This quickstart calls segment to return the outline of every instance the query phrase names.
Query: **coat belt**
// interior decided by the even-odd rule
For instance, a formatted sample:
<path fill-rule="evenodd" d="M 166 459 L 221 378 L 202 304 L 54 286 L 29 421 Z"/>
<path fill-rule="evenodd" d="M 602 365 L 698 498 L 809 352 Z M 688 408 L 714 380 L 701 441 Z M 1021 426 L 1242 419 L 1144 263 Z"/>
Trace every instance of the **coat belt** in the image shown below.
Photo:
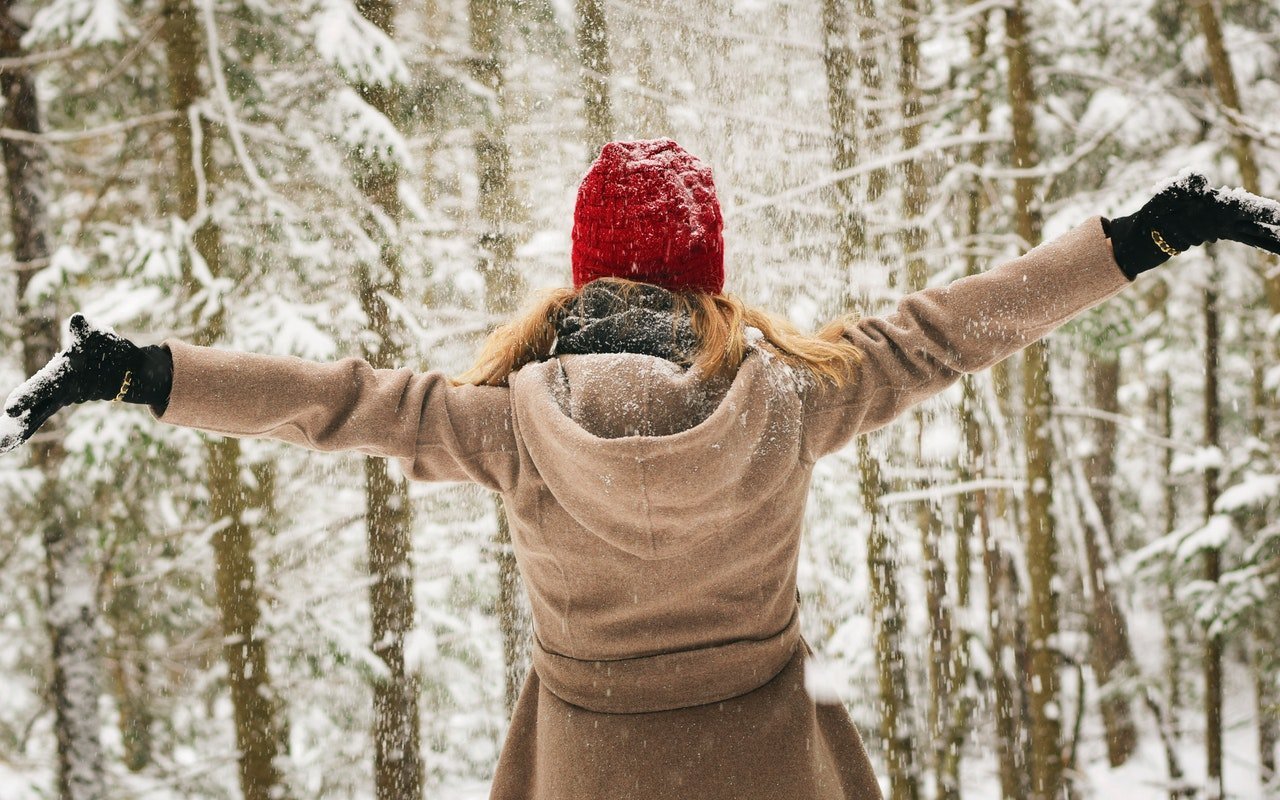
<path fill-rule="evenodd" d="M 535 636 L 532 657 L 533 666 L 542 684 L 562 700 L 591 711 L 617 714 L 657 712 L 712 703 L 743 695 L 762 686 L 776 676 L 790 660 L 800 639 L 798 613 L 793 613 L 790 622 L 780 631 L 767 639 L 737 641 L 710 647 L 617 660 L 586 660 L 569 657 L 546 650 Z"/>

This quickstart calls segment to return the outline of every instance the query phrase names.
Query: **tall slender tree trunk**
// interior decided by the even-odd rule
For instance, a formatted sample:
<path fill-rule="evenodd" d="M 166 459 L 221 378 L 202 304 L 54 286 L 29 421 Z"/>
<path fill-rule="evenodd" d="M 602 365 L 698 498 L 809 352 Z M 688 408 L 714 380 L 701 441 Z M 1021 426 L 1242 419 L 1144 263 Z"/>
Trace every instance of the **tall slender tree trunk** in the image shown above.
<path fill-rule="evenodd" d="M 867 554 L 880 700 L 880 737 L 886 758 L 890 800 L 917 800 L 919 792 L 910 719 L 909 687 L 902 640 L 905 621 L 893 545 L 885 530 L 879 500 L 884 490 L 878 462 L 871 452 L 865 436 L 857 441 L 862 507 L 870 525 Z M 847 6 L 840 0 L 823 0 L 824 49 L 823 54 L 827 85 L 827 103 L 832 131 L 833 167 L 837 172 L 856 165 L 860 149 L 858 107 L 853 94 L 856 79 L 878 81 L 878 74 L 855 60 L 850 44 L 850 22 Z M 839 229 L 837 256 L 841 275 L 851 279 L 853 265 L 866 251 L 866 232 L 853 181 L 845 180 L 835 186 L 836 212 Z M 852 288 L 842 290 L 841 311 L 846 313 L 854 307 Z M 874 178 L 868 186 L 868 193 L 883 188 Z M 865 9 L 870 0 L 859 0 L 859 8 Z"/>
<path fill-rule="evenodd" d="M 106 796 L 98 709 L 101 669 L 92 576 L 83 539 L 63 498 L 58 475 L 66 455 L 59 439 L 31 443 L 32 464 L 43 476 L 35 501 L 41 510 L 39 528 L 45 555 L 47 603 L 46 622 L 51 644 L 52 682 L 49 694 L 54 707 L 54 730 L 57 742 L 57 796 L 63 800 L 97 800 Z M 47 261 L 50 255 L 47 196 L 47 157 L 42 144 L 7 138 L 0 139 L 0 153 L 4 162 L 14 262 L 25 266 Z M 58 351 L 59 323 L 52 307 L 32 307 L 26 299 L 26 290 L 36 270 L 24 268 L 17 273 L 17 307 L 0 313 L 16 311 L 22 344 L 21 357 L 25 374 L 36 374 Z M 34 77 L 26 66 L 0 68 L 0 88 L 6 101 L 2 120 L 5 128 L 31 134 L 41 134 L 40 112 Z M 14 17 L 11 0 L 0 3 L 0 58 L 17 59 L 25 55 L 20 40 L 26 27 Z M 56 433 L 61 427 L 56 420 L 44 427 L 45 432 Z"/>
<path fill-rule="evenodd" d="M 141 571 L 132 557 L 120 566 L 120 585 L 115 587 L 106 614 L 114 636 L 108 648 L 110 680 L 118 712 L 118 726 L 125 767 L 134 772 L 142 771 L 152 763 L 152 730 L 154 722 L 150 699 L 150 682 L 151 664 L 145 641 L 149 618 L 141 604 L 136 582 Z M 133 535 L 136 542 L 141 538 L 136 531 Z"/>
<path fill-rule="evenodd" d="M 1258 722 L 1258 755 L 1263 785 L 1269 789 L 1280 788 L 1280 776 L 1277 772 L 1277 746 L 1280 742 L 1280 688 L 1277 684 L 1277 668 L 1280 663 L 1280 635 L 1276 622 L 1265 613 L 1254 615 L 1247 645 L 1250 666 L 1255 686 L 1255 711 Z M 1255 366 L 1251 383 L 1252 405 L 1249 423 L 1250 434 L 1254 441 L 1267 441 L 1268 432 L 1267 417 L 1270 407 L 1265 371 L 1268 343 L 1265 332 L 1254 329 L 1248 336 L 1254 344 L 1253 355 Z M 1248 521 L 1247 535 L 1251 541 L 1267 521 L 1265 515 L 1254 513 Z M 1280 601 L 1280 593 L 1273 590 L 1270 596 L 1273 603 Z"/>
<path fill-rule="evenodd" d="M 277 800 L 285 794 L 285 784 L 275 759 L 283 754 L 282 729 L 278 717 L 279 707 L 268 672 L 265 640 L 258 629 L 260 618 L 256 570 L 252 554 L 252 532 L 244 518 L 246 500 L 253 492 L 240 478 L 240 445 L 237 439 L 216 437 L 205 440 L 205 462 L 209 493 L 209 515 L 217 526 L 212 542 L 215 559 L 215 588 L 224 637 L 223 650 L 227 665 L 235 721 L 241 790 L 246 800 Z M 211 221 L 198 218 L 201 209 L 199 165 L 205 187 L 217 186 L 217 170 L 212 158 L 210 126 L 202 120 L 194 131 L 188 113 L 203 94 L 198 68 L 205 49 L 198 9 L 188 0 L 167 0 L 164 10 L 164 40 L 168 68 L 170 103 L 179 116 L 172 123 L 179 215 L 192 226 L 195 251 L 215 278 L 224 273 L 220 233 Z M 223 313 L 219 312 L 203 324 L 194 319 L 196 344 L 214 344 L 225 334 Z M 183 260 L 184 278 L 191 279 L 191 265 Z"/>
<path fill-rule="evenodd" d="M 1108 420 L 1099 420 L 1092 423 L 1094 452 L 1086 464 L 1089 485 L 1102 529 L 1096 531 L 1092 524 L 1083 525 L 1088 588 L 1092 612 L 1090 661 L 1100 690 L 1100 708 L 1104 724 L 1109 762 L 1114 768 L 1127 761 L 1137 747 L 1137 733 L 1129 700 L 1112 682 L 1126 676 L 1133 657 L 1124 613 L 1117 603 L 1108 575 L 1112 573 L 1115 523 L 1113 479 L 1116 472 L 1116 431 L 1114 423 Z M 1090 366 L 1095 405 L 1100 411 L 1119 414 L 1120 361 L 1118 351 L 1107 350 L 1094 356 Z"/>
<path fill-rule="evenodd" d="M 482 227 L 477 245 L 480 253 L 479 270 L 486 284 L 486 305 L 490 312 L 506 315 L 515 310 L 523 284 L 513 265 L 516 239 L 513 230 L 518 212 L 510 175 L 511 157 L 505 123 L 502 42 L 505 29 L 504 4 L 496 0 L 470 0 L 470 38 L 473 55 L 472 78 L 489 92 L 484 120 L 475 133 L 474 143 L 479 181 L 478 211 Z M 521 598 L 522 588 L 502 498 L 494 496 L 497 527 L 493 541 L 499 573 L 499 593 L 496 611 L 503 642 L 504 664 L 504 701 L 508 716 L 513 710 L 528 667 L 532 627 Z"/>
<path fill-rule="evenodd" d="M 852 0 L 852 8 L 855 13 L 859 44 L 855 58 L 858 74 L 861 80 L 861 90 L 867 106 L 861 110 L 862 131 L 878 131 L 881 126 L 881 116 L 878 109 L 882 100 L 883 78 L 879 53 L 884 47 L 880 42 L 887 36 L 887 27 L 882 22 L 882 8 L 877 5 L 877 0 Z M 877 168 L 868 173 L 865 191 L 867 202 L 872 203 L 878 200 L 885 192 L 890 177 L 886 168 Z M 867 152 L 875 151 L 872 146 Z"/>
<path fill-rule="evenodd" d="M 1233 125 L 1231 136 L 1233 153 L 1239 168 L 1244 189 L 1256 193 L 1261 189 L 1259 171 L 1253 150 L 1253 144 L 1249 134 L 1236 118 L 1243 112 L 1236 76 L 1228 54 L 1219 16 L 1214 0 L 1193 0 L 1199 23 L 1204 35 L 1210 70 L 1220 101 L 1230 117 Z M 1280 276 L 1270 278 L 1267 287 L 1267 296 L 1273 313 L 1280 313 Z"/>
<path fill-rule="evenodd" d="M 916 507 L 917 523 L 920 531 L 929 627 L 926 669 L 929 681 L 928 716 L 931 761 L 936 783 L 935 796 L 941 800 L 956 800 L 959 795 L 959 750 L 954 745 L 952 733 L 956 677 L 952 601 L 948 594 L 948 577 L 940 546 L 944 525 L 938 508 L 929 500 Z M 922 136 L 923 92 L 919 82 L 920 62 L 918 31 L 920 11 L 916 0 L 898 0 L 896 9 L 899 19 L 898 54 L 898 84 L 903 120 L 901 135 L 902 149 L 908 153 L 919 147 Z M 929 189 L 922 160 L 912 157 L 903 164 L 902 215 L 905 222 L 902 244 L 906 261 L 906 290 L 911 293 L 924 289 L 928 279 L 928 266 L 922 254 L 927 237 L 920 221 L 927 210 Z M 916 456 L 923 459 L 922 436 L 931 422 L 929 414 L 917 408 L 914 414 L 917 432 Z"/>
<path fill-rule="evenodd" d="M 1183 692 L 1184 666 L 1181 644 L 1177 633 L 1179 626 L 1174 610 L 1179 606 L 1176 587 L 1173 580 L 1169 579 L 1166 584 L 1166 594 L 1164 599 L 1165 637 L 1165 677 L 1168 705 L 1167 726 L 1175 740 L 1181 735 L 1181 710 Z M 1162 531 L 1166 536 L 1174 532 L 1177 520 L 1177 503 L 1172 484 L 1173 476 L 1173 451 L 1165 446 L 1161 457 L 1162 492 Z M 1160 435 L 1169 441 L 1174 436 L 1172 379 L 1167 370 L 1162 376 L 1159 395 L 1160 401 Z"/>
<path fill-rule="evenodd" d="M 1029 580 L 1028 625 L 1030 639 L 1031 773 L 1031 797 L 1037 800 L 1058 800 L 1063 794 L 1063 763 L 1061 747 L 1061 708 L 1056 644 L 1059 622 L 1055 580 L 1058 549 L 1052 505 L 1054 456 L 1049 415 L 1052 404 L 1048 348 L 1042 340 L 1029 346 L 1023 355 L 1024 433 L 1026 482 L 1026 533 Z M 1037 94 L 1031 71 L 1029 25 L 1023 0 L 1015 0 L 1006 7 L 1006 52 L 1013 138 L 1012 149 L 1013 167 L 1028 171 L 1039 164 L 1034 118 Z M 1042 237 L 1039 203 L 1035 195 L 1036 178 L 1024 175 L 1014 179 L 1014 199 L 1017 233 L 1026 246 L 1038 245 Z"/>
<path fill-rule="evenodd" d="M 832 135 L 832 166 L 837 172 L 857 164 L 859 150 L 858 107 L 853 94 L 856 90 L 855 58 L 850 42 L 850 23 L 847 4 L 839 0 L 823 0 L 823 58 L 827 88 L 827 107 Z M 852 266 L 865 251 L 866 243 L 865 220 L 860 208 L 854 179 L 847 178 L 835 184 L 838 269 L 844 284 L 840 288 L 842 309 L 852 309 Z"/>
<path fill-rule="evenodd" d="M 1195 788 L 1188 785 L 1177 749 L 1185 667 L 1182 651 L 1180 604 L 1177 594 L 1177 586 L 1169 570 L 1162 577 L 1160 607 L 1163 629 L 1164 664 L 1162 677 L 1164 684 L 1163 698 L 1158 698 L 1150 687 L 1144 692 L 1146 704 L 1156 719 L 1158 733 L 1162 741 L 1169 777 L 1169 800 L 1178 800 L 1195 795 Z M 1165 441 L 1174 440 L 1172 384 L 1167 364 L 1147 375 L 1156 388 L 1150 395 L 1148 407 L 1153 429 Z M 1173 487 L 1173 450 L 1162 443 L 1153 458 L 1159 465 L 1159 534 L 1165 536 L 1172 534 L 1177 524 L 1177 503 Z M 1169 294 L 1167 283 L 1152 282 L 1145 300 L 1148 313 L 1165 312 Z"/>
<path fill-rule="evenodd" d="M 1223 645 L 1222 635 L 1211 629 L 1206 632 L 1203 654 L 1206 763 L 1207 767 L 1207 794 L 1212 798 L 1224 797 L 1222 702 L 1223 698 L 1222 671 Z M 1221 446 L 1219 387 L 1220 331 L 1218 313 L 1218 297 L 1214 281 L 1209 280 L 1203 294 L 1205 337 L 1204 372 L 1205 376 L 1203 429 L 1205 447 L 1216 448 Z M 1205 471 L 1203 481 L 1205 523 L 1212 519 L 1214 506 L 1220 493 L 1218 468 L 1210 468 Z M 1216 584 L 1221 576 L 1221 551 L 1217 548 L 1207 548 L 1203 553 L 1202 579 Z"/>
<path fill-rule="evenodd" d="M 421 750 L 418 675 L 405 664 L 404 639 L 415 623 L 411 545 L 413 514 L 405 479 L 390 475 L 388 459 L 370 456 L 364 459 L 368 558 L 372 580 L 370 588 L 372 649 L 386 667 L 385 674 L 373 679 L 375 796 L 380 800 L 415 800 L 423 795 L 424 769 Z M 379 246 L 379 261 L 357 265 L 357 294 L 373 338 L 362 343 L 362 357 L 378 370 L 403 367 L 405 350 L 386 298 L 401 299 L 402 259 L 395 231 L 403 212 L 399 194 L 400 166 L 366 150 L 354 155 L 354 175 L 357 185 L 375 211 L 365 219 L 365 230 Z M 366 83 L 356 87 L 365 101 L 394 125 L 401 124 L 399 85 Z M 395 4 L 393 0 L 357 0 L 357 11 L 390 38 L 395 38 Z"/>
<path fill-rule="evenodd" d="M 616 124 L 610 98 L 610 82 L 612 71 L 610 57 L 609 35 L 604 0 L 574 0 L 577 18 L 576 43 L 582 74 L 582 86 L 587 127 L 586 137 L 591 159 L 615 136 Z"/>
<path fill-rule="evenodd" d="M 654 40 L 647 30 L 639 30 L 637 34 L 635 67 L 637 82 L 647 95 L 640 100 L 639 108 L 634 117 L 642 139 L 674 135 L 673 127 L 663 95 L 670 94 L 670 89 L 662 78 L 661 64 L 657 60 L 664 57 L 666 48 L 660 47 L 655 53 Z M 662 0 L 658 0 L 656 7 L 662 8 Z"/>
<path fill-rule="evenodd" d="M 1196 11 L 1205 40 L 1213 82 L 1231 125 L 1232 152 L 1240 172 L 1243 188 L 1256 194 L 1262 194 L 1260 173 L 1249 128 L 1241 122 L 1243 107 L 1234 68 L 1230 59 L 1215 2 L 1211 0 L 1195 0 Z M 1275 347 L 1266 337 L 1260 337 L 1260 352 L 1254 362 L 1254 436 L 1260 433 L 1264 415 L 1272 410 L 1273 401 L 1266 398 L 1264 372 L 1274 360 Z M 1280 710 L 1273 704 L 1260 703 L 1258 709 L 1258 740 L 1261 763 L 1275 773 L 1275 745 L 1280 736 Z M 1280 313 L 1280 275 L 1274 270 L 1265 270 L 1264 294 L 1267 310 L 1260 328 L 1267 329 L 1266 320 Z M 1269 679 L 1274 680 L 1274 669 L 1260 664 L 1266 674 L 1261 674 L 1259 688 L 1264 691 Z M 1251 531 L 1259 530 L 1267 520 L 1256 514 L 1245 526 Z"/>
<path fill-rule="evenodd" d="M 1020 670 L 1018 623 L 1020 612 L 1017 602 L 1015 574 L 1007 556 L 998 546 L 989 523 L 980 520 L 987 599 L 987 614 L 992 657 L 997 747 L 1002 799 L 1019 800 L 1028 796 L 1029 777 L 1027 773 L 1027 736 L 1023 710 L 1024 699 L 1015 676 Z"/>
<path fill-rule="evenodd" d="M 911 730 L 910 692 L 903 638 L 906 622 L 899 583 L 895 549 L 886 530 L 879 502 L 885 491 L 878 463 L 865 436 L 857 441 L 863 510 L 870 524 L 867 555 L 881 710 L 880 736 L 884 746 L 890 785 L 889 800 L 915 800 L 920 796 L 918 770 L 915 762 L 916 742 Z"/>
<path fill-rule="evenodd" d="M 1280 743 L 1280 734 L 1275 725 L 1275 718 L 1280 709 L 1280 696 L 1275 677 L 1275 661 L 1277 657 L 1274 650 L 1275 639 L 1272 622 L 1268 619 L 1260 624 L 1264 631 L 1254 635 L 1249 643 L 1249 662 L 1254 683 L 1255 699 L 1255 712 L 1259 720 L 1258 750 L 1261 782 L 1267 790 L 1274 790 L 1280 783 L 1280 776 L 1277 772 L 1277 747 Z"/>
<path fill-rule="evenodd" d="M 983 489 L 965 496 L 960 507 L 960 525 L 957 534 L 957 608 L 970 609 L 970 543 L 976 534 L 982 558 L 986 592 L 986 624 L 992 659 L 992 689 L 997 741 L 996 746 L 1002 799 L 1017 800 L 1025 795 L 1022 765 L 1023 744 L 1015 683 L 1001 654 L 1014 651 L 1008 625 L 1001 618 L 1008 608 L 1017 614 L 1006 575 L 1008 557 L 999 550 L 991 529 L 992 497 Z M 989 12 L 982 11 L 973 15 L 968 31 L 973 97 L 968 106 L 968 121 L 977 134 L 984 135 L 990 130 L 990 96 L 987 90 Z M 962 399 L 959 411 L 964 448 L 959 470 L 960 481 L 980 480 L 988 473 L 989 457 L 981 430 L 977 375 L 962 378 Z M 976 275 L 983 269 L 974 251 L 982 231 L 985 201 L 978 172 L 986 164 L 987 146 L 980 142 L 970 146 L 969 161 L 974 169 L 966 194 L 965 232 L 967 237 L 966 275 Z M 961 695 L 952 732 L 951 752 L 956 753 L 946 771 L 958 780 L 959 754 L 967 740 L 974 699 Z M 961 627 L 957 656 L 959 678 L 965 681 L 969 672 L 969 639 L 975 632 Z M 971 7 L 984 0 L 966 0 Z"/>

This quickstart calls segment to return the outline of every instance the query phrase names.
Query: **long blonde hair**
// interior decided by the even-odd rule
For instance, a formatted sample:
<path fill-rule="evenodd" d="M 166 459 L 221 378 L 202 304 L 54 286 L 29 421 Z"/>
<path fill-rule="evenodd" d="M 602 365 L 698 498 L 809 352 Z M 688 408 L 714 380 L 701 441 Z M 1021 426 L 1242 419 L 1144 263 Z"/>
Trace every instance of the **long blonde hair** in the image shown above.
<path fill-rule="evenodd" d="M 846 315 L 828 324 L 815 334 L 803 334 L 791 322 L 758 308 L 751 307 L 733 295 L 692 292 L 672 292 L 674 316 L 686 312 L 699 346 L 693 364 L 706 375 L 722 375 L 734 371 L 747 353 L 747 328 L 758 329 L 777 358 L 839 388 L 852 381 L 862 357 L 861 351 L 843 336 L 855 315 Z M 548 358 L 557 335 L 557 324 L 586 287 L 579 289 L 568 287 L 549 289 L 537 294 L 525 308 L 489 335 L 472 367 L 453 380 L 455 384 L 506 386 L 508 377 L 526 363 Z M 620 278 L 601 278 L 596 281 L 607 281 L 624 300 L 644 284 Z"/>

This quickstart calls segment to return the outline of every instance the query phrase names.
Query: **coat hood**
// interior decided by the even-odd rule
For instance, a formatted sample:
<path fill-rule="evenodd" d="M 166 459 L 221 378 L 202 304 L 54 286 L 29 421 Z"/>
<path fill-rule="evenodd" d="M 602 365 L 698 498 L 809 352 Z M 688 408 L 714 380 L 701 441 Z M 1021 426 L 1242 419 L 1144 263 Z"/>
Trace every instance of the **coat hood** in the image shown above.
<path fill-rule="evenodd" d="M 647 560 L 677 556 L 769 501 L 799 454 L 801 406 L 792 370 L 766 352 L 753 347 L 732 379 L 710 380 L 696 370 L 653 356 L 631 353 L 566 355 L 526 365 L 510 379 L 514 415 L 524 447 L 555 500 L 585 529 L 618 549 Z"/>

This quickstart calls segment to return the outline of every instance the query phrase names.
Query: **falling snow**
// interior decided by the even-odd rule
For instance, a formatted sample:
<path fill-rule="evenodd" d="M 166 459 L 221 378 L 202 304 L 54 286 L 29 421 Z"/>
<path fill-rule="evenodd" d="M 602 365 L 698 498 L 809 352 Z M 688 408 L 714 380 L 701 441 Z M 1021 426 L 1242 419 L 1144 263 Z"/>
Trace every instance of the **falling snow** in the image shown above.
<path fill-rule="evenodd" d="M 1223 111 L 1198 15 L 1168 15 L 1168 4 L 1024 1 L 1035 47 L 1037 166 L 1021 170 L 1009 161 L 1014 120 L 1007 95 L 1006 14 L 991 3 L 872 3 L 871 26 L 832 30 L 833 12 L 861 6 L 748 0 L 725 4 L 603 3 L 611 51 L 603 69 L 583 69 L 576 2 L 501 4 L 494 53 L 483 52 L 483 2 L 399 3 L 391 36 L 354 0 L 192 0 L 196 104 L 171 115 L 169 27 L 159 0 L 45 0 L 11 5 L 22 48 L 2 54 L 7 76 L 32 69 L 43 132 L 24 136 L 6 104 L 5 147 L 47 156 L 31 195 L 45 200 L 45 257 L 22 262 L 7 200 L 0 271 L 0 390 L 9 408 L 66 371 L 63 353 L 29 378 L 27 311 L 54 325 L 33 343 L 48 354 L 74 309 L 144 345 L 170 338 L 321 361 L 392 354 L 386 368 L 462 374 L 489 332 L 536 292 L 569 284 L 575 187 L 601 142 L 588 143 L 588 77 L 606 80 L 611 137 L 678 140 L 713 173 L 725 217 L 725 289 L 811 330 L 848 313 L 870 320 L 893 309 L 913 279 L 906 267 L 918 224 L 921 279 L 933 287 L 991 268 L 1030 245 L 1018 223 L 1014 179 L 1027 174 L 1046 240 L 1096 217 L 1132 214 L 1150 195 L 1200 175 L 1262 235 L 1280 236 L 1280 204 L 1235 187 L 1253 180 L 1237 162 L 1240 141 L 1251 146 L 1263 194 L 1280 193 L 1275 151 L 1280 55 L 1275 4 L 1218 3 L 1242 108 Z M 1263 799 L 1257 687 L 1278 679 L 1268 625 L 1280 606 L 1280 453 L 1276 446 L 1280 312 L 1263 288 L 1280 263 L 1231 241 L 1186 253 L 1050 336 L 1052 480 L 1027 481 L 1023 361 L 979 371 L 883 429 L 813 463 L 799 548 L 777 554 L 796 563 L 809 698 L 848 708 L 888 789 L 882 711 L 898 710 L 923 796 L 936 792 L 930 719 L 962 707 L 961 797 L 999 797 L 996 679 L 1045 690 L 1026 670 L 1033 560 L 1025 516 L 1039 498 L 1052 501 L 1059 633 L 1048 637 L 1062 680 L 1047 716 L 1080 735 L 1071 776 L 1080 799 L 1207 794 L 1201 658 L 1206 630 L 1225 637 L 1226 782 L 1230 798 Z M 524 655 L 505 665 L 504 631 L 530 638 L 525 597 L 499 614 L 506 555 L 552 560 L 544 540 L 499 541 L 496 498 L 470 485 L 411 483 L 385 507 L 410 517 L 406 580 L 416 605 L 405 635 L 373 643 L 364 455 L 315 452 L 250 437 L 237 440 L 238 496 L 216 497 L 210 477 L 220 436 L 156 423 L 144 407 L 94 402 L 65 413 L 49 466 L 28 446 L 0 456 L 0 799 L 57 797 L 61 755 L 68 799 L 242 797 L 218 592 L 221 548 L 243 530 L 256 590 L 267 675 L 288 736 L 278 796 L 373 798 L 371 688 L 392 677 L 382 646 L 400 646 L 418 691 L 426 797 L 483 799 L 507 733 L 506 676 L 524 677 Z M 569 365 L 543 407 L 604 438 L 677 436 L 718 413 L 750 426 L 757 412 L 725 401 L 727 389 L 654 358 L 589 356 Z M 1130 705 L 1138 748 L 1123 767 L 1110 767 L 1093 647 L 1099 623 L 1089 575 L 1109 582 L 1136 654 L 1112 689 Z M 758 327 L 742 334 L 764 369 L 767 412 L 818 398 L 822 383 L 776 357 Z M 587 451 L 575 463 L 612 503 L 634 497 L 627 470 Z M 771 427 L 733 470 L 790 448 L 821 448 L 793 423 Z M 921 109 L 903 107 L 905 35 L 919 36 Z M 196 121 L 196 186 L 181 185 L 177 130 Z M 1217 290 L 1220 354 L 1206 360 L 1205 288 Z M 708 609 L 777 590 L 743 574 Z M 1207 364 L 1218 368 L 1219 440 L 1204 425 Z M 934 617 L 945 610 L 965 659 L 942 662 Z M 416 409 L 399 392 L 387 398 L 403 440 L 417 436 Z M 500 199 L 481 161 L 499 144 L 512 196 Z M 1166 715 L 1183 778 L 1172 780 L 1153 706 Z M 0 451 L 18 444 L 27 417 L 0 413 Z M 673 423 L 648 413 L 664 385 L 684 412 Z M 833 88 L 848 88 L 854 113 L 842 132 L 833 116 Z M 730 571 L 744 544 L 702 531 Z M 997 298 L 998 313 L 972 323 L 966 337 L 990 336 L 1009 311 Z M 886 618 L 901 627 L 892 660 L 876 653 Z M 1053 318 L 1069 285 L 1050 285 L 1035 297 Z M 906 690 L 881 698 L 885 664 L 900 668 Z M 830 86 L 841 60 L 823 60 L 832 43 L 846 44 L 844 87 Z M 484 447 L 511 437 L 512 419 L 497 417 Z M 957 691 L 954 705 L 936 707 L 931 678 Z M 944 346 L 916 360 L 923 371 L 955 355 Z M 372 331 L 382 313 L 400 338 L 387 343 Z M 401 487 L 412 463 L 390 462 L 389 481 Z M 896 608 L 877 608 L 887 581 L 899 589 Z M 628 609 L 655 601 L 637 586 L 623 600 Z M 912 372 L 882 396 L 909 391 L 923 376 Z M 216 239 L 221 273 L 200 254 Z M 715 441 L 702 456 L 721 459 L 730 443 Z M 1209 555 L 1220 560 L 1220 579 L 1205 578 Z M 671 186 L 687 206 L 695 187 Z"/>

